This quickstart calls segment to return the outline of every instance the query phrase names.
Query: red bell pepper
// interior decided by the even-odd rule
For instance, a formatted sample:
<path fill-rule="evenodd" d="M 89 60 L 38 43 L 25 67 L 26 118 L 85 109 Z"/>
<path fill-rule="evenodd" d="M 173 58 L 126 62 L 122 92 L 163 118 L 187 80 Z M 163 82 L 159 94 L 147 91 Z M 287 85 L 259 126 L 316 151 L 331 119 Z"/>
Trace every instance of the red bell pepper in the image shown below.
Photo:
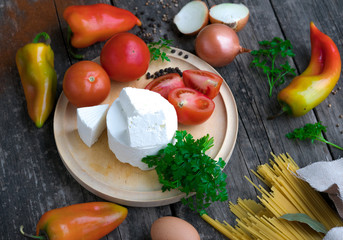
<path fill-rule="evenodd" d="M 64 11 L 63 16 L 67 22 L 73 34 L 71 38 L 71 45 L 76 48 L 85 48 L 97 42 L 107 40 L 113 35 L 120 32 L 125 32 L 131 29 L 136 25 L 141 26 L 141 21 L 133 14 L 130 11 L 107 4 L 99 3 L 100 4 L 86 5 L 75 5 L 67 7 Z"/>
<path fill-rule="evenodd" d="M 91 202 L 87 203 L 82 203 L 51 210 L 43 214 L 36 227 L 36 237 L 23 232 L 23 226 L 20 230 L 23 235 L 34 239 L 49 240 L 95 240 L 103 237 L 112 231 L 123 222 L 127 215 L 127 208 L 108 202 Z"/>

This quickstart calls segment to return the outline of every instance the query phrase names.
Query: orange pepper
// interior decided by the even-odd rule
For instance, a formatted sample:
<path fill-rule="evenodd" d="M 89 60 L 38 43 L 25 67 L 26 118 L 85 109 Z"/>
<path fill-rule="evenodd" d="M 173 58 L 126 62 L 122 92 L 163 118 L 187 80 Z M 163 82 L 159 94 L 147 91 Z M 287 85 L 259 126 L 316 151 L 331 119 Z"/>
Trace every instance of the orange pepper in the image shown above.
<path fill-rule="evenodd" d="M 71 40 L 71 45 L 76 48 L 85 48 L 97 42 L 106 40 L 116 33 L 128 31 L 136 25 L 141 26 L 141 21 L 133 14 L 130 11 L 107 4 L 99 3 L 100 4 L 86 5 L 75 5 L 67 7 L 64 11 L 63 16 L 67 22 L 73 34 Z"/>
<path fill-rule="evenodd" d="M 36 227 L 36 237 L 23 232 L 23 227 L 21 227 L 21 233 L 25 236 L 33 239 L 50 240 L 95 240 L 100 239 L 112 231 L 123 222 L 127 215 L 127 208 L 108 202 L 91 202 L 87 203 L 75 204 L 69 206 L 51 210 L 43 214 Z"/>
<path fill-rule="evenodd" d="M 311 59 L 309 64 L 305 71 L 300 75 L 294 78 L 288 86 L 279 92 L 278 99 L 282 107 L 283 112 L 285 112 L 295 117 L 302 116 L 321 103 L 325 99 L 326 99 L 336 84 L 340 77 L 341 69 L 341 59 L 337 47 L 331 38 L 323 33 L 311 22 L 310 27 L 311 49 Z"/>

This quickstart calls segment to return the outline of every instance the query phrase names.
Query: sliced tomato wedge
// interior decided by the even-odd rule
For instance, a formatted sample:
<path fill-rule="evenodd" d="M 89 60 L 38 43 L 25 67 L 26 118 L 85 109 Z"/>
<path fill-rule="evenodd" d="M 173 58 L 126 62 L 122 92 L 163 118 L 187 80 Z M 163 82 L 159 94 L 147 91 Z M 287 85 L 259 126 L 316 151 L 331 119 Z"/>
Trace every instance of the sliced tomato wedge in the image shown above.
<path fill-rule="evenodd" d="M 157 78 L 151 81 L 145 88 L 146 89 L 156 92 L 160 94 L 165 98 L 168 99 L 168 95 L 170 91 L 176 88 L 185 87 L 184 83 L 182 79 L 179 74 L 175 73 L 171 73 L 164 75 Z"/>
<path fill-rule="evenodd" d="M 195 90 L 190 88 L 185 87 L 183 88 L 178 88 L 171 90 L 168 96 L 169 102 L 173 105 L 176 110 L 177 115 L 179 123 L 186 125 L 193 125 L 200 124 L 204 122 L 209 119 L 213 112 L 215 107 L 214 101 L 203 94 Z"/>
<path fill-rule="evenodd" d="M 188 87 L 192 88 L 202 93 L 212 99 L 218 95 L 220 88 L 222 84 L 223 80 L 220 76 L 214 73 L 208 71 L 198 70 L 187 70 L 183 71 L 183 78 L 185 86 Z"/>

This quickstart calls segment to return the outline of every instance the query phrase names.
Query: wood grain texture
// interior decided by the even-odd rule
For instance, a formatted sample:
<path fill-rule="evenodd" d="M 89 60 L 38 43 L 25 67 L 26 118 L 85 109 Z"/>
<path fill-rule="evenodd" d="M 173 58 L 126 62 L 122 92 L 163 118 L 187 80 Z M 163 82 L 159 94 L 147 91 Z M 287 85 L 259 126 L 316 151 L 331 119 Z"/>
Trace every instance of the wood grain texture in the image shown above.
<path fill-rule="evenodd" d="M 111 0 L 1 0 L 0 5 L 0 18 L 2 25 L 0 32 L 0 50 L 2 57 L 0 64 L 0 122 L 0 201 L 0 239 L 23 239 L 19 232 L 19 226 L 24 225 L 26 231 L 33 233 L 37 222 L 43 213 L 51 209 L 77 203 L 102 200 L 80 186 L 68 172 L 62 162 L 57 150 L 53 135 L 53 113 L 41 129 L 37 129 L 28 116 L 25 98 L 15 63 L 15 54 L 18 49 L 31 41 L 38 32 L 46 31 L 52 37 L 52 47 L 55 53 L 55 67 L 58 78 L 57 96 L 61 93 L 64 73 L 70 65 L 78 61 L 69 56 L 66 46 L 67 36 L 67 24 L 63 18 L 63 11 L 68 6 L 104 2 L 126 9 L 136 14 L 143 23 L 142 27 L 134 27 L 130 32 L 136 34 L 147 42 L 156 41 L 161 37 L 173 40 L 173 45 L 194 54 L 194 37 L 185 36 L 179 33 L 172 22 L 173 16 L 189 1 L 183 0 Z M 227 181 L 230 201 L 236 202 L 238 197 L 256 199 L 257 192 L 243 177 L 247 176 L 257 183 L 261 183 L 249 172 L 262 163 L 266 163 L 271 156 L 271 151 L 276 154 L 288 152 L 301 167 L 316 161 L 337 159 L 342 156 L 342 151 L 329 147 L 322 143 L 316 143 L 293 141 L 285 138 L 285 134 L 305 124 L 320 121 L 327 126 L 327 131 L 324 135 L 328 140 L 343 146 L 343 96 L 341 78 L 335 88 L 335 94 L 331 94 L 327 99 L 312 111 L 300 118 L 293 118 L 285 115 L 272 121 L 266 120 L 267 116 L 277 113 L 279 107 L 276 98 L 278 91 L 287 85 L 292 78 L 287 78 L 286 84 L 275 88 L 272 97 L 268 98 L 268 82 L 260 70 L 248 67 L 253 57 L 249 54 L 241 54 L 229 65 L 216 69 L 225 79 L 235 97 L 239 115 L 239 129 L 237 142 L 229 163 L 224 171 L 228 176 Z M 343 3 L 339 0 L 326 1 L 316 0 L 258 0 L 235 0 L 231 2 L 244 3 L 250 9 L 250 18 L 244 29 L 238 33 L 241 45 L 251 49 L 257 49 L 260 40 L 270 40 L 275 36 L 290 40 L 294 47 L 295 57 L 289 60 L 299 75 L 307 67 L 310 57 L 309 22 L 313 21 L 318 28 L 333 39 L 342 55 L 343 49 L 342 32 Z M 180 203 L 161 207 L 143 208 L 128 207 L 129 213 L 127 219 L 104 239 L 121 239 L 125 240 L 150 239 L 150 227 L 155 220 L 162 216 L 173 215 L 184 219 L 192 224 L 199 232 L 201 240 L 226 239 L 194 213 Z M 228 204 L 219 202 L 212 205 L 208 211 L 210 216 L 235 225 L 235 216 L 229 211 Z M 98 56 L 105 42 L 100 42 L 88 48 L 76 50 L 90 60 Z M 208 6 L 225 2 L 221 0 L 205 0 Z"/>

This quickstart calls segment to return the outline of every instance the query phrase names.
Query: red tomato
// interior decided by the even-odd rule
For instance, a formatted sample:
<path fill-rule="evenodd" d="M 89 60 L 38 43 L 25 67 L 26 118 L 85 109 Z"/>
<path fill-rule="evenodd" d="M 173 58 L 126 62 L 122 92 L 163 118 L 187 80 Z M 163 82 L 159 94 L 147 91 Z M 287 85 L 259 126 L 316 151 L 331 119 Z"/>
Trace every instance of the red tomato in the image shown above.
<path fill-rule="evenodd" d="M 100 56 L 101 64 L 111 79 L 117 81 L 122 82 L 126 82 L 136 80 L 143 75 L 144 75 L 148 68 L 150 61 L 150 53 L 148 48 L 146 44 L 142 39 L 131 33 L 125 32 L 116 34 L 110 39 L 106 43 L 102 49 Z"/>
<path fill-rule="evenodd" d="M 202 123 L 206 121 L 212 114 L 214 110 L 215 105 L 213 101 L 209 98 L 201 93 L 193 89 L 185 87 L 186 88 L 178 88 L 174 89 L 169 93 L 168 98 L 169 102 L 173 105 L 176 110 L 179 123 L 187 125 L 193 125 Z"/>
<path fill-rule="evenodd" d="M 200 70 L 185 70 L 183 73 L 183 79 L 186 86 L 194 89 L 198 91 L 199 91 L 207 96 L 212 99 L 216 96 L 218 95 L 223 79 L 218 75 L 214 73 L 206 71 Z"/>
<path fill-rule="evenodd" d="M 97 105 L 104 101 L 108 95 L 110 91 L 111 85 L 110 79 L 108 75 L 102 67 L 98 64 L 94 62 L 90 61 L 81 61 L 76 63 L 69 67 L 64 76 L 63 85 L 63 90 L 65 95 L 71 103 L 77 107 L 83 107 Z"/>
<path fill-rule="evenodd" d="M 184 83 L 182 79 L 179 74 L 175 73 L 171 73 L 164 75 L 157 78 L 151 81 L 145 88 L 146 89 L 156 92 L 160 94 L 165 98 L 168 99 L 168 95 L 170 91 L 176 88 L 185 87 Z"/>

